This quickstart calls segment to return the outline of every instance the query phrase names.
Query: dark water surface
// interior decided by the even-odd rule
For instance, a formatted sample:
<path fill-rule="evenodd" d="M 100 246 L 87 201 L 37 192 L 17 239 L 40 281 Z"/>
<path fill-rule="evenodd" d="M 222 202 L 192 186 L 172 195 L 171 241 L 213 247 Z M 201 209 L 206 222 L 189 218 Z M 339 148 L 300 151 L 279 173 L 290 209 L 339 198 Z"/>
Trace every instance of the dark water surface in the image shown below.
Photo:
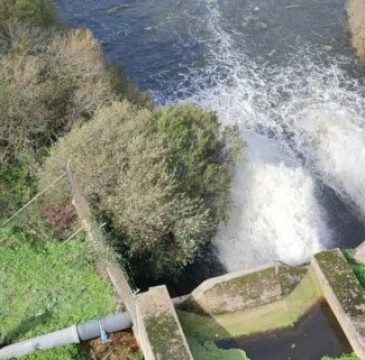
<path fill-rule="evenodd" d="M 270 333 L 233 339 L 218 341 L 216 343 L 219 348 L 226 349 L 236 348 L 245 350 L 250 359 L 255 360 L 319 360 L 326 355 L 336 357 L 346 352 L 353 352 L 347 339 L 333 314 L 326 303 L 322 303 L 312 308 L 294 327 Z"/>
<path fill-rule="evenodd" d="M 188 100 L 217 112 L 223 125 L 237 125 L 248 145 L 244 160 L 238 164 L 231 192 L 231 216 L 229 222 L 221 225 L 211 248 L 203 252 L 200 258 L 181 279 L 159 279 L 177 287 L 177 293 L 187 292 L 203 279 L 223 272 L 253 267 L 269 261 L 278 260 L 292 264 L 304 263 L 313 254 L 325 248 L 355 246 L 365 239 L 365 131 L 364 72 L 357 62 L 350 45 L 344 0 L 61 0 L 57 0 L 62 20 L 67 25 L 90 28 L 102 44 L 107 57 L 113 62 L 125 64 L 128 75 L 142 88 L 151 91 L 158 104 Z M 137 282 L 143 287 L 147 284 L 141 279 Z"/>

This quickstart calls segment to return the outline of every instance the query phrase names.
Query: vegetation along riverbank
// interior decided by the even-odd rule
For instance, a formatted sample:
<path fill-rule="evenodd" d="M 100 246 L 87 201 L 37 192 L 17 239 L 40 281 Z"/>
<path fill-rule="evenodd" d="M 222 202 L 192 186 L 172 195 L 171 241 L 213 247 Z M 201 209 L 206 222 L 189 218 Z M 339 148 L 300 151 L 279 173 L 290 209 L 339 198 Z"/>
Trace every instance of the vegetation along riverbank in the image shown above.
<path fill-rule="evenodd" d="M 125 75 L 122 66 L 111 64 L 105 59 L 100 44 L 90 30 L 64 28 L 58 21 L 56 8 L 52 0 L 0 0 L 0 346 L 36 336 L 113 313 L 125 308 L 116 303 L 110 283 L 100 276 L 101 255 L 92 250 L 93 245 L 84 232 L 89 224 L 80 226 L 72 199 L 76 188 L 86 200 L 96 221 L 112 250 L 133 281 L 133 277 L 155 280 L 167 275 L 177 278 L 200 254 L 217 232 L 218 226 L 229 218 L 229 196 L 236 162 L 244 153 L 245 143 L 236 127 L 223 127 L 216 113 L 189 103 L 157 106 L 151 95 L 138 89 Z M 251 311 L 234 312 L 215 316 L 181 310 L 177 313 L 195 359 L 249 359 L 245 349 L 220 349 L 216 342 L 226 339 L 226 330 L 231 328 L 231 336 L 243 335 L 233 327 L 239 321 L 247 327 L 246 335 L 293 326 L 305 310 L 300 307 L 319 300 L 320 295 L 313 286 L 310 275 L 294 290 L 285 302 L 259 308 L 267 311 L 265 317 L 248 319 Z M 113 360 L 109 347 L 96 340 L 85 347 L 76 345 L 34 354 L 28 359 L 55 360 L 96 358 Z M 365 61 L 364 19 L 360 10 L 362 4 L 356 0 L 349 1 L 350 28 L 359 57 Z M 131 330 L 111 337 L 121 350 L 114 356 L 134 360 L 141 358 Z M 57 178 L 57 185 L 45 193 L 21 215 L 1 226 L 28 201 L 54 183 Z M 172 327 L 152 322 L 149 330 L 157 343 L 161 334 L 166 338 Z M 345 255 L 364 288 L 365 284 L 364 267 L 355 262 L 350 252 Z M 242 300 L 258 283 L 256 278 L 252 284 L 241 284 L 234 292 Z M 337 360 L 356 360 L 355 355 L 346 354 Z M 160 342 L 163 353 L 168 342 Z"/>
<path fill-rule="evenodd" d="M 216 115 L 190 104 L 156 108 L 149 94 L 140 91 L 128 81 L 120 67 L 112 66 L 105 61 L 99 44 L 88 30 L 62 28 L 58 22 L 55 6 L 51 0 L 0 0 L 0 220 L 4 221 L 64 172 L 66 163 L 71 164 L 75 180 L 88 201 L 97 220 L 103 223 L 109 235 L 110 243 L 127 265 L 131 275 L 141 270 L 153 279 L 166 272 L 177 274 L 194 261 L 201 248 L 211 240 L 219 223 L 227 218 L 229 188 L 235 162 L 244 145 L 235 128 L 221 128 Z M 1 229 L 0 264 L 2 321 L 0 335 L 1 344 L 6 344 L 111 313 L 114 307 L 110 287 L 96 273 L 93 265 L 95 260 L 88 250 L 89 244 L 82 234 L 63 245 L 62 241 L 77 228 L 75 211 L 71 204 L 69 184 L 63 181 L 47 193 L 28 212 L 28 219 L 18 218 Z M 72 346 L 49 352 L 39 353 L 31 357 L 35 359 L 80 359 L 86 355 L 78 346 Z"/>

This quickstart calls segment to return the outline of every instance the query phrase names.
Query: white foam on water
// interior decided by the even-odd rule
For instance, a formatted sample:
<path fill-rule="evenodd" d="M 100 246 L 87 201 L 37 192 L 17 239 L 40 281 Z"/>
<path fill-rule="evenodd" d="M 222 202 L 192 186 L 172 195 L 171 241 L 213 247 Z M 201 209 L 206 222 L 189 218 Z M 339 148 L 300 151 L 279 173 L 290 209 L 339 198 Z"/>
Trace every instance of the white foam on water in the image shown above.
<path fill-rule="evenodd" d="M 220 259 L 228 271 L 252 267 L 273 260 L 279 260 L 292 265 L 302 263 L 310 258 L 312 254 L 324 248 L 329 240 L 329 231 L 325 224 L 322 211 L 315 197 L 315 183 L 310 175 L 300 166 L 283 160 L 284 155 L 276 145 L 258 136 L 246 134 L 249 148 L 246 152 L 246 161 L 241 162 L 236 169 L 237 173 L 232 186 L 231 197 L 232 211 L 231 216 L 227 224 L 222 224 L 217 235 L 214 240 L 214 244 L 218 251 Z"/>
<path fill-rule="evenodd" d="M 292 264 L 304 263 L 314 253 L 331 246 L 332 231 L 327 227 L 326 212 L 318 202 L 318 178 L 355 203 L 365 211 L 365 141 L 363 129 L 365 106 L 360 87 L 339 70 L 337 64 L 317 65 L 311 59 L 310 50 L 301 52 L 286 68 L 261 68 L 248 59 L 242 48 L 235 45 L 230 35 L 222 28 L 222 19 L 217 0 L 202 1 L 207 4 L 208 13 L 206 27 L 211 33 L 208 55 L 210 62 L 204 71 L 191 73 L 192 88 L 201 90 L 188 99 L 206 108 L 216 111 L 224 125 L 238 125 L 249 145 L 245 152 L 245 161 L 238 164 L 231 192 L 231 216 L 228 224 L 221 224 L 219 231 L 213 242 L 218 251 L 219 258 L 229 271 L 255 266 L 268 261 L 279 260 Z"/>
<path fill-rule="evenodd" d="M 347 199 L 356 204 L 363 217 L 365 214 L 365 131 L 361 124 L 354 121 L 357 117 L 346 109 L 338 106 L 338 104 L 327 104 L 326 107 L 320 106 L 304 109 L 297 117 L 297 124 L 302 144 L 298 141 L 298 148 L 301 144 L 309 155 L 308 158 L 315 171 L 319 173 L 324 181 L 338 192 L 345 199 Z"/>
<path fill-rule="evenodd" d="M 297 150 L 305 159 L 305 165 L 326 184 L 334 189 L 340 197 L 356 206 L 358 210 L 358 216 L 365 216 L 365 174 L 363 170 L 365 166 L 365 110 L 364 87 L 353 80 L 339 69 L 337 65 L 332 65 L 325 68 L 312 67 L 311 71 L 305 78 L 301 80 L 301 84 L 291 96 L 289 101 L 282 103 L 280 107 L 280 125 L 286 127 L 291 134 L 291 146 Z M 281 74 L 272 81 L 280 81 L 284 86 L 289 83 L 288 75 Z"/>

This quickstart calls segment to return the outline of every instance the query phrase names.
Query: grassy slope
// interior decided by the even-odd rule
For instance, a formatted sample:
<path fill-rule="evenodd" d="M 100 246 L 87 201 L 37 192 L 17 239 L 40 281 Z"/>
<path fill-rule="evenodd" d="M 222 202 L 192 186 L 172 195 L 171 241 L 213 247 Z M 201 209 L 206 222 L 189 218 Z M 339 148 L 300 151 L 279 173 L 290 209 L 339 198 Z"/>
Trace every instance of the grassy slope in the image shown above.
<path fill-rule="evenodd" d="M 105 315 L 113 312 L 112 293 L 110 285 L 101 279 L 94 271 L 92 263 L 83 256 L 83 244 L 77 240 L 71 242 L 66 245 L 53 241 L 42 244 L 32 237 L 17 233 L 12 229 L 0 230 L 0 343 L 13 342 L 29 338 Z M 49 352 L 42 352 L 29 358 L 34 359 L 83 359 L 77 346 L 70 346 Z"/>

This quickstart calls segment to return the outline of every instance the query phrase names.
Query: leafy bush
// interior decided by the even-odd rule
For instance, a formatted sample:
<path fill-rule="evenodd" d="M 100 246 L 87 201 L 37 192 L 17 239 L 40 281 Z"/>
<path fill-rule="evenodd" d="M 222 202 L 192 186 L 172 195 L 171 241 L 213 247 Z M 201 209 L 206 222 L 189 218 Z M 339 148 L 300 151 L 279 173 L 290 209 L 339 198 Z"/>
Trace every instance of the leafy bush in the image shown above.
<path fill-rule="evenodd" d="M 102 58 L 100 46 L 89 31 L 76 30 L 65 33 L 45 30 L 16 23 L 0 28 L 0 80 L 0 165 L 2 170 L 0 174 L 1 204 L 0 217 L 26 201 L 26 194 L 33 193 L 33 188 L 26 189 L 24 185 L 29 185 L 33 181 L 28 181 L 34 173 L 39 161 L 47 152 L 46 148 L 74 127 L 90 119 L 99 107 L 110 102 L 118 96 L 114 91 L 111 76 L 112 76 Z"/>
<path fill-rule="evenodd" d="M 13 213 L 22 206 L 33 194 L 34 189 L 36 188 L 33 177 L 29 173 L 29 167 L 32 166 L 29 162 L 21 161 L 17 161 L 11 165 L 7 164 L 0 167 L 0 219 L 7 216 L 9 213 Z"/>
<path fill-rule="evenodd" d="M 139 270 L 157 276 L 167 272 L 176 273 L 193 260 L 202 245 L 207 243 L 216 230 L 217 224 L 226 216 L 230 178 L 230 162 L 233 162 L 233 155 L 241 146 L 237 136 L 231 136 L 233 146 L 229 148 L 225 145 L 229 135 L 234 135 L 234 130 L 221 133 L 217 118 L 213 113 L 204 111 L 191 105 L 163 108 L 153 111 L 137 108 L 126 102 L 116 102 L 110 107 L 103 108 L 93 120 L 61 139 L 47 161 L 40 175 L 40 182 L 42 186 L 58 175 L 68 159 L 72 159 L 72 167 L 75 177 L 98 215 L 107 220 L 117 238 L 116 245 L 124 249 L 124 257 L 144 265 Z M 65 190 L 49 194 L 51 203 L 63 203 Z"/>
<path fill-rule="evenodd" d="M 56 24 L 57 20 L 56 12 L 54 4 L 52 0 L 0 0 L 0 23 L 7 21 L 13 22 L 18 21 L 26 22 L 34 25 L 47 27 Z"/>
<path fill-rule="evenodd" d="M 149 92 L 143 91 L 138 88 L 138 86 L 131 82 L 127 75 L 126 75 L 124 66 L 119 64 L 108 64 L 108 69 L 111 75 L 113 89 L 118 95 L 118 100 L 127 100 L 133 104 L 139 107 L 143 108 L 147 108 L 151 110 L 154 108 L 154 101 Z"/>
<path fill-rule="evenodd" d="M 66 34 L 58 33 L 52 36 L 36 29 L 29 29 L 18 24 L 7 28 L 7 33 L 10 40 L 7 54 L 0 57 L 0 154 L 0 161 L 5 162 L 20 154 L 33 155 L 67 132 L 74 126 L 90 119 L 97 108 L 115 98 L 112 88 L 109 74 L 103 61 L 100 51 L 100 47 L 89 31 L 74 30 Z M 34 47 L 34 43 L 38 43 L 38 47 Z"/>
<path fill-rule="evenodd" d="M 103 280 L 95 273 L 92 262 L 84 256 L 84 246 L 82 242 L 76 239 L 66 244 L 61 244 L 51 240 L 45 243 L 41 243 L 33 236 L 25 234 L 14 228 L 0 229 L 0 282 L 1 286 L 0 297 L 0 344 L 18 341 L 47 333 L 103 316 L 113 312 L 112 290 L 109 284 Z M 33 359 L 50 359 L 61 360 L 82 358 L 79 348 L 75 346 L 70 346 L 47 352 L 41 352 L 28 358 Z"/>
<path fill-rule="evenodd" d="M 149 95 L 140 91 L 126 79 L 121 67 L 112 67 L 105 63 L 98 43 L 90 32 L 85 30 L 60 31 L 32 26 L 23 22 L 5 23 L 0 28 L 0 165 L 4 170 L 0 175 L 0 189 L 9 189 L 12 196 L 6 192 L 1 192 L 0 200 L 2 204 L 0 215 L 6 214 L 25 199 L 22 195 L 33 192 L 33 187 L 19 193 L 19 187 L 23 187 L 24 181 L 19 184 L 10 180 L 17 178 L 20 168 L 25 178 L 32 176 L 39 162 L 47 152 L 47 148 L 72 128 L 89 120 L 100 106 L 108 104 L 118 98 L 126 98 L 140 106 L 154 107 Z M 41 7 L 42 1 L 0 1 L 0 7 L 15 7 L 22 3 Z M 25 169 L 24 164 L 33 165 Z M 13 194 L 19 194 L 17 199 Z"/>

